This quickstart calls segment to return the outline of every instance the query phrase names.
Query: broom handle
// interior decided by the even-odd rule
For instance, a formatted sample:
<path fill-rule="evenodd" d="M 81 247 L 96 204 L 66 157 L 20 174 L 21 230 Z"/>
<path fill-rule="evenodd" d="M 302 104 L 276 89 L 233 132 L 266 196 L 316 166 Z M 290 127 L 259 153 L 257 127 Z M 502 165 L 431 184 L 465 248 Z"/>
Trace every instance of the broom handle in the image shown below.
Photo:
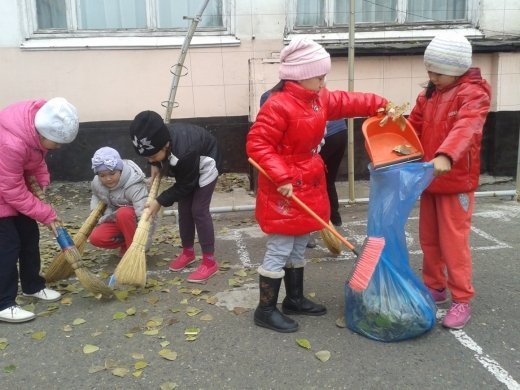
<path fill-rule="evenodd" d="M 326 229 L 339 239 L 346 247 L 355 252 L 355 247 L 348 241 L 326 222 L 294 194 L 290 198 L 296 202 L 299 206 L 311 216 L 315 219 Z M 272 182 L 272 180 L 264 169 L 255 162 L 252 158 L 248 158 L 248 161 L 260 172 L 267 178 Z"/>

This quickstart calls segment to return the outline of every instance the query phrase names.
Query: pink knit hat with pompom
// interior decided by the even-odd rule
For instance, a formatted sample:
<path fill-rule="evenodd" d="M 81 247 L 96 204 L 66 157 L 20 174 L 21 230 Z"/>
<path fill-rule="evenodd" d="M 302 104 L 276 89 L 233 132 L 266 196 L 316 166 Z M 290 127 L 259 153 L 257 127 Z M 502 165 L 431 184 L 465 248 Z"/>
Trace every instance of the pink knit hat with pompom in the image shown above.
<path fill-rule="evenodd" d="M 281 63 L 279 69 L 279 78 L 282 80 L 294 80 L 299 81 L 326 75 L 331 70 L 331 63 L 330 56 L 322 46 L 312 40 L 305 38 L 295 38 L 280 52 L 280 57 Z"/>

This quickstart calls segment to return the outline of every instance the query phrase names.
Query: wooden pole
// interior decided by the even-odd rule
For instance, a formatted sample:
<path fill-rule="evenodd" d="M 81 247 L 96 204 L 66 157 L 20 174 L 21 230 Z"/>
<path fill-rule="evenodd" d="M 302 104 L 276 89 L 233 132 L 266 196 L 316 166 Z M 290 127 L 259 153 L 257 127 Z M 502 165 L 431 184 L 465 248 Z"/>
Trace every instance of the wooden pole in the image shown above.
<path fill-rule="evenodd" d="M 173 77 L 168 100 L 166 103 L 166 113 L 164 119 L 165 124 L 170 123 L 172 111 L 174 107 L 175 103 L 175 98 L 179 80 L 182 75 L 183 66 L 188 49 L 192 38 L 194 34 L 198 24 L 207 5 L 210 0 L 205 0 L 200 9 L 197 15 L 193 18 L 183 43 L 178 61 L 173 72 Z"/>

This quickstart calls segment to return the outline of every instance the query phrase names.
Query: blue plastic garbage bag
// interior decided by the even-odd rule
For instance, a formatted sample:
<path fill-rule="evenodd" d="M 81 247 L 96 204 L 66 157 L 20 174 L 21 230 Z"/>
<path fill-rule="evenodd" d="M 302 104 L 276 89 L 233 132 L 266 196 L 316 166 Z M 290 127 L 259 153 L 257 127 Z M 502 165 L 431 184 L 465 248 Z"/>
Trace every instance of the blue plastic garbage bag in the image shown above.
<path fill-rule="evenodd" d="M 367 231 L 368 237 L 384 237 L 386 242 L 379 262 L 367 289 L 362 292 L 355 292 L 345 283 L 345 317 L 348 328 L 371 339 L 388 342 L 402 340 L 416 337 L 428 331 L 435 325 L 436 315 L 436 306 L 430 294 L 422 282 L 410 267 L 406 239 L 405 226 L 410 213 L 422 191 L 428 186 L 433 177 L 433 165 L 429 163 L 405 163 L 375 170 L 370 165 L 370 195 Z"/>

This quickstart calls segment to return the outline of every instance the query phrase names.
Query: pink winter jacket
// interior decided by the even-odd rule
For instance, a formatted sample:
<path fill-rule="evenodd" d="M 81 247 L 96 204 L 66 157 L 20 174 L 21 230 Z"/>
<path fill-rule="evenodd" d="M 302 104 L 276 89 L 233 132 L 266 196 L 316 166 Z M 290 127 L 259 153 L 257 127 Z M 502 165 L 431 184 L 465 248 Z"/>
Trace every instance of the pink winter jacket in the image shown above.
<path fill-rule="evenodd" d="M 286 81 L 282 91 L 272 93 L 260 110 L 256 119 L 248 134 L 246 147 L 248 156 L 257 162 L 270 175 L 275 185 L 259 173 L 255 215 L 262 230 L 269 234 L 300 235 L 323 229 L 321 225 L 291 200 L 277 192 L 277 187 L 290 183 L 293 185 L 293 193 L 325 221 L 329 220 L 330 212 L 323 161 L 318 153 L 318 146 L 323 137 L 327 120 L 333 120 L 348 117 L 361 117 L 375 115 L 378 109 L 386 106 L 387 100 L 374 94 L 338 91 L 330 91 L 324 87 L 319 93 L 304 88 L 294 82 Z"/>
<path fill-rule="evenodd" d="M 42 202 L 30 192 L 28 178 L 33 175 L 41 187 L 47 187 L 50 181 L 50 177 L 45 160 L 47 150 L 42 147 L 34 123 L 36 113 L 46 100 L 31 100 L 13 104 L 0 111 L 0 218 L 23 214 L 43 224 L 48 224 L 56 220 L 56 214 L 52 207 Z"/>
<path fill-rule="evenodd" d="M 448 156 L 452 162 L 452 168 L 447 174 L 436 177 L 425 191 L 429 193 L 444 194 L 454 194 L 474 191 L 478 187 L 480 172 L 480 151 L 484 124 L 490 107 L 491 87 L 482 77 L 479 68 L 471 68 L 452 85 L 440 91 L 435 91 L 431 98 L 427 99 L 424 91 L 419 94 L 416 104 L 408 119 L 418 134 L 424 151 L 424 160 L 429 161 L 441 154 Z"/>

